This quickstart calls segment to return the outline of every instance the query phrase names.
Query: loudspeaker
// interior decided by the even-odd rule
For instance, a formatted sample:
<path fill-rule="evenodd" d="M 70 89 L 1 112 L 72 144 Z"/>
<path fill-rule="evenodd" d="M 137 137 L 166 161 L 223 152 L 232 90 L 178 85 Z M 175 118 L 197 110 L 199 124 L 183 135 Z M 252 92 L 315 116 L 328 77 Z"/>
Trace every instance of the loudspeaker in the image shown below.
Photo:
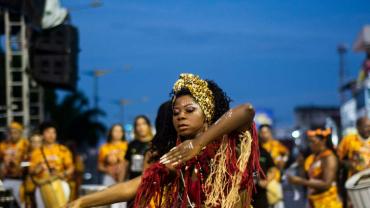
<path fill-rule="evenodd" d="M 60 88 L 70 90 L 75 90 L 77 82 L 78 77 L 77 68 L 77 55 L 74 56 L 70 54 L 35 54 L 32 56 L 32 60 L 31 64 L 32 68 L 31 73 L 34 79 L 38 82 L 44 86 L 55 88 Z"/>
<path fill-rule="evenodd" d="M 61 88 L 71 90 L 75 90 L 77 81 L 78 69 L 78 54 L 79 50 L 78 45 L 78 32 L 77 28 L 71 25 L 67 25 L 63 24 L 51 29 L 49 29 L 34 33 L 32 39 L 32 43 L 30 52 L 31 56 L 31 73 L 35 80 L 39 82 L 40 84 L 55 88 Z"/>
<path fill-rule="evenodd" d="M 31 46 L 31 50 L 37 53 L 72 53 L 70 54 L 78 53 L 79 50 L 78 45 L 79 42 L 78 37 L 78 32 L 77 28 L 71 25 L 67 25 L 63 24 L 58 26 L 54 28 L 42 30 L 41 32 L 34 32 L 32 36 Z"/>

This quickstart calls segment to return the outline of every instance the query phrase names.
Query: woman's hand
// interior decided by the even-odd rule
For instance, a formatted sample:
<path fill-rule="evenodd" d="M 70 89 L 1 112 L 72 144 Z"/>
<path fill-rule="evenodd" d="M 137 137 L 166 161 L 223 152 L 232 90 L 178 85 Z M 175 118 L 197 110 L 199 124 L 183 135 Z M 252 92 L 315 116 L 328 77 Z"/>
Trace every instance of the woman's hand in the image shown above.
<path fill-rule="evenodd" d="M 258 183 L 259 186 L 265 189 L 266 189 L 269 182 L 266 180 L 259 180 Z"/>
<path fill-rule="evenodd" d="M 301 185 L 303 180 L 301 177 L 288 175 L 287 178 L 289 183 L 296 185 Z"/>
<path fill-rule="evenodd" d="M 187 140 L 183 142 L 179 145 L 170 150 L 171 151 L 161 157 L 160 162 L 161 163 L 166 165 L 169 164 L 173 166 L 176 166 L 189 160 L 196 156 L 201 150 L 202 148 L 200 144 L 198 144 L 197 139 L 193 139 L 191 140 Z"/>
<path fill-rule="evenodd" d="M 71 202 L 64 206 L 64 208 L 82 208 L 81 203 L 82 205 L 81 200 L 80 198 L 76 200 Z"/>

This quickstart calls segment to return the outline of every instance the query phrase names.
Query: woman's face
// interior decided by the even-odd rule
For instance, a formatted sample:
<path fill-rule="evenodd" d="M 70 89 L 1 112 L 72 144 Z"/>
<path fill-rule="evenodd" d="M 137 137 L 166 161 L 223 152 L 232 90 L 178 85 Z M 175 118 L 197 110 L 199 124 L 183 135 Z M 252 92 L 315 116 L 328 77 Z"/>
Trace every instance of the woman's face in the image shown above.
<path fill-rule="evenodd" d="M 325 145 L 322 140 L 319 140 L 321 139 L 315 136 L 310 136 L 308 137 L 309 145 L 313 153 L 319 153 L 322 148 L 322 146 L 326 146 Z"/>
<path fill-rule="evenodd" d="M 57 135 L 56 130 L 54 127 L 52 127 L 45 129 L 43 132 L 43 139 L 46 144 L 52 144 L 56 142 Z"/>
<path fill-rule="evenodd" d="M 22 134 L 22 131 L 18 129 L 12 128 L 9 130 L 9 133 L 11 140 L 16 142 L 17 141 L 21 138 Z"/>
<path fill-rule="evenodd" d="M 149 125 L 144 118 L 138 118 L 136 121 L 136 133 L 139 138 L 147 138 L 150 134 L 150 132 L 151 130 Z"/>
<path fill-rule="evenodd" d="M 31 143 L 30 141 L 31 147 L 32 149 L 36 149 L 41 147 L 42 145 L 42 137 L 38 135 L 35 135 L 30 138 Z"/>
<path fill-rule="evenodd" d="M 122 139 L 123 137 L 124 132 L 123 131 L 122 127 L 119 125 L 115 125 L 112 130 L 112 141 L 118 141 Z"/>
<path fill-rule="evenodd" d="M 186 95 L 176 98 L 174 103 L 173 112 L 173 123 L 178 135 L 182 137 L 188 138 L 192 138 L 203 131 L 206 126 L 205 116 L 199 105 L 195 101 L 190 95 Z"/>
<path fill-rule="evenodd" d="M 271 129 L 268 127 L 264 127 L 260 129 L 259 135 L 260 137 L 262 142 L 267 142 L 270 138 L 271 140 L 273 136 L 272 135 Z"/>

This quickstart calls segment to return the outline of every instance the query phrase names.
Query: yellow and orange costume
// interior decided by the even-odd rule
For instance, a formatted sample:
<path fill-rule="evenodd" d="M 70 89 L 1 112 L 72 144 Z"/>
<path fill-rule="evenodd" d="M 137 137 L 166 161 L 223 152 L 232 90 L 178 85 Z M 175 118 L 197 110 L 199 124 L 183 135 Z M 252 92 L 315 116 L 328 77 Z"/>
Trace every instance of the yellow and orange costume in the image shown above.
<path fill-rule="evenodd" d="M 111 142 L 104 144 L 100 147 L 99 152 L 98 161 L 99 165 L 103 166 L 107 168 L 116 169 L 115 174 L 115 175 L 110 176 L 113 177 L 117 183 L 123 171 L 122 163 L 124 159 L 125 155 L 127 151 L 128 145 L 126 141 L 121 141 L 117 142 L 114 142 L 116 143 Z"/>
<path fill-rule="evenodd" d="M 81 185 L 83 181 L 83 175 L 85 168 L 84 160 L 83 160 L 82 156 L 77 154 L 78 155 L 73 155 L 74 157 L 74 166 L 75 168 L 73 177 L 71 177 L 68 181 L 68 183 L 71 189 L 71 194 L 70 199 L 73 200 L 77 199 L 79 196 L 79 190 Z"/>
<path fill-rule="evenodd" d="M 263 143 L 262 142 L 262 147 L 269 153 L 273 160 L 275 164 L 275 165 L 279 167 L 279 164 L 283 164 L 288 160 L 289 154 L 289 150 L 282 144 L 278 141 L 274 139 L 271 139 L 267 141 Z M 274 169 L 270 171 L 274 173 L 274 179 L 278 181 L 280 181 L 281 175 L 280 170 L 277 168 L 272 168 Z"/>
<path fill-rule="evenodd" d="M 4 184 L 4 187 L 8 189 L 12 189 L 14 197 L 20 205 L 21 201 L 19 191 L 22 181 L 23 172 L 21 166 L 21 162 L 26 158 L 29 146 L 29 143 L 27 139 L 21 138 L 16 139 L 14 138 L 9 138 L 4 141 L 0 143 L 0 159 L 1 163 L 0 174 Z M 23 129 L 23 127 L 20 123 L 16 122 L 12 122 L 9 126 L 9 131 L 18 131 L 18 136 L 21 137 Z"/>
<path fill-rule="evenodd" d="M 339 159 L 342 160 L 347 159 L 351 161 L 354 161 L 356 165 L 349 170 L 348 176 L 351 176 L 356 173 L 366 169 L 370 167 L 370 139 L 365 140 L 360 137 L 360 135 L 356 134 L 352 134 L 343 138 L 338 147 L 337 152 Z"/>
<path fill-rule="evenodd" d="M 25 207 L 29 208 L 38 207 L 36 206 L 35 195 L 36 187 L 37 187 L 32 177 L 29 173 L 26 174 L 28 174 L 24 179 L 20 188 L 20 198 L 22 203 L 25 204 Z"/>
<path fill-rule="evenodd" d="M 4 178 L 18 178 L 20 179 L 22 175 L 22 170 L 20 166 L 20 163 L 25 159 L 29 144 L 28 140 L 23 138 L 18 141 L 19 142 L 13 143 L 12 141 L 8 140 L 5 141 L 0 144 L 0 156 L 3 166 L 3 174 L 2 174 Z"/>
<path fill-rule="evenodd" d="M 58 144 L 53 144 L 49 146 L 43 146 L 43 150 L 48 163 L 51 169 L 57 174 L 63 174 L 65 170 L 66 170 L 73 166 L 73 162 L 72 155 L 68 148 L 62 145 Z M 42 154 L 41 149 L 37 149 L 32 152 L 30 162 L 31 169 L 34 169 L 37 165 L 42 164 L 46 164 L 45 160 Z M 50 176 L 48 170 L 44 170 L 39 173 L 40 174 L 35 175 L 35 179 L 37 180 L 41 180 L 41 181 L 46 179 Z"/>
<path fill-rule="evenodd" d="M 342 203 L 339 197 L 336 184 L 333 182 L 332 186 L 327 190 L 321 193 L 314 193 L 315 189 L 309 188 L 308 193 L 308 198 L 311 208 L 342 208 Z M 326 157 L 331 156 L 334 154 L 331 150 L 326 150 L 318 155 L 311 154 L 310 156 L 306 158 L 305 163 L 305 170 L 308 176 L 309 180 L 320 180 L 322 177 L 324 168 L 322 163 L 322 159 Z"/>
<path fill-rule="evenodd" d="M 36 191 L 36 198 L 37 204 L 43 203 L 45 207 L 55 208 L 60 207 L 65 204 L 69 200 L 71 188 L 69 186 L 66 181 L 71 176 L 67 174 L 67 170 L 69 170 L 74 167 L 71 151 L 66 147 L 62 145 L 58 144 L 51 144 L 34 150 L 31 154 L 30 163 L 30 169 L 34 174 L 33 178 L 37 184 L 40 189 L 40 192 Z M 38 169 L 40 171 L 34 171 Z"/>

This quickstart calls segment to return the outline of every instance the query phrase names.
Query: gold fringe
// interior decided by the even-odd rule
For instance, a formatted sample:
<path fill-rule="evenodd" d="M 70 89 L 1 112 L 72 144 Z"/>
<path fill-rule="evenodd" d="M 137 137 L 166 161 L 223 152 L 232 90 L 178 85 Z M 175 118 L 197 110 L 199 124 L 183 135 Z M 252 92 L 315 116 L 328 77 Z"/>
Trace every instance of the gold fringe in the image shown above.
<path fill-rule="evenodd" d="M 249 131 L 245 131 L 239 135 L 240 139 L 240 154 L 237 161 L 237 166 L 239 171 L 233 175 L 227 172 L 226 165 L 227 162 L 226 153 L 227 148 L 231 148 L 228 145 L 228 139 L 225 135 L 223 139 L 222 138 L 222 143 L 210 165 L 210 172 L 209 176 L 206 181 L 205 185 L 210 192 L 206 192 L 206 199 L 205 203 L 206 207 L 216 207 L 221 205 L 222 208 L 233 208 L 240 200 L 239 191 L 243 173 L 247 166 L 251 152 L 251 148 L 252 140 L 251 135 Z M 229 189 L 230 184 L 231 182 L 231 186 Z M 228 178 L 231 177 L 231 180 Z"/>

